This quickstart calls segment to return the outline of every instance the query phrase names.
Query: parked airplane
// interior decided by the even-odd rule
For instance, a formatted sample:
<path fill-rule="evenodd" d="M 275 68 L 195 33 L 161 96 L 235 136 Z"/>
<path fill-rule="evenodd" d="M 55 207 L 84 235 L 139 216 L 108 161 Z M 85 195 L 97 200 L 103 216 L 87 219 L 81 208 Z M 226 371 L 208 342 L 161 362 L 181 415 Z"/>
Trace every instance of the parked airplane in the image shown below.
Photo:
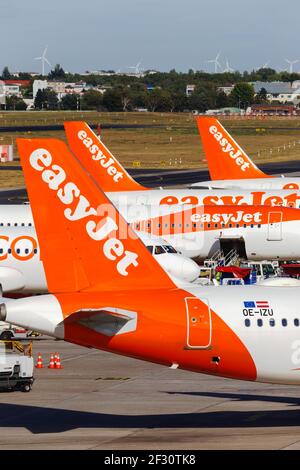
<path fill-rule="evenodd" d="M 298 242 L 300 238 L 300 213 L 298 209 L 282 208 L 273 208 L 261 206 L 194 206 L 190 208 L 160 206 L 156 208 L 144 208 L 150 210 L 126 211 L 127 207 L 118 207 L 122 214 L 136 232 L 140 231 L 165 238 L 177 249 L 186 256 L 193 258 L 198 257 L 202 259 L 209 258 L 220 249 L 225 255 L 234 249 L 241 259 L 262 260 L 277 260 L 300 259 L 300 247 Z M 139 213 L 138 218 L 135 213 Z"/>
<path fill-rule="evenodd" d="M 298 242 L 300 234 L 300 214 L 298 209 L 282 207 L 239 205 L 215 205 L 211 204 L 194 206 L 166 205 L 132 205 L 118 206 L 118 210 L 135 231 L 140 234 L 163 237 L 175 248 L 181 252 L 184 257 L 205 259 L 210 257 L 217 251 L 221 250 L 225 255 L 234 249 L 241 258 L 254 260 L 269 259 L 283 260 L 292 259 L 300 259 L 300 246 Z M 0 267 L 2 258 L 6 262 L 7 251 L 10 243 L 6 241 L 7 231 L 16 235 L 12 239 L 18 239 L 19 233 L 32 236 L 33 220 L 30 205 L 20 205 L 16 206 L 1 206 L 2 229 L 0 233 Z M 182 258 L 175 263 L 175 257 L 167 269 L 167 256 L 159 258 L 166 258 L 164 267 L 174 276 L 190 281 L 198 277 L 195 267 Z M 8 226 L 13 217 L 22 222 L 13 227 Z M 24 251 L 28 246 L 21 247 L 20 242 L 17 247 Z M 154 245 L 144 239 L 145 245 Z M 22 282 L 17 278 L 16 283 Z M 2 279 L 0 270 L 0 281 Z"/>
<path fill-rule="evenodd" d="M 272 205 L 280 205 L 300 208 L 300 192 L 292 189 L 288 191 L 282 190 L 249 190 L 242 188 L 229 191 L 207 190 L 212 185 L 204 183 L 205 190 L 196 188 L 188 189 L 147 189 L 135 182 L 126 171 L 98 138 L 86 123 L 80 122 L 68 122 L 64 124 L 69 145 L 72 151 L 96 182 L 108 195 L 114 204 L 123 205 L 169 205 L 184 204 L 191 205 L 224 204 Z M 274 180 L 270 176 L 269 181 Z M 286 183 L 290 182 L 285 178 Z"/>
<path fill-rule="evenodd" d="M 64 143 L 44 139 L 28 140 L 19 138 L 18 145 L 48 285 L 51 294 L 31 297 L 1 304 L 0 320 L 5 321 L 78 344 L 161 364 L 166 366 L 238 379 L 277 383 L 300 384 L 299 301 L 299 289 L 292 287 L 236 287 L 233 297 L 231 289 L 219 287 L 198 287 L 178 288 L 153 258 L 121 216 L 115 221 L 109 213 L 98 215 L 98 204 L 112 207 L 105 193 L 101 193 L 75 159 L 70 158 Z M 120 236 L 128 229 L 127 238 Z"/>
<path fill-rule="evenodd" d="M 216 118 L 198 117 L 197 122 L 203 145 L 205 154 L 207 160 L 211 181 L 194 183 L 190 187 L 207 188 L 224 188 L 261 189 L 272 190 L 276 189 L 285 190 L 299 190 L 300 186 L 300 177 L 273 177 L 262 172 L 226 130 Z"/>
<path fill-rule="evenodd" d="M 3 227 L 0 231 L 0 284 L 3 292 L 39 293 L 48 291 L 48 288 L 40 253 L 37 237 L 33 227 Z M 158 262 L 167 273 L 179 283 L 192 282 L 198 278 L 200 273 L 200 268 L 195 262 L 179 253 L 165 240 L 159 237 L 145 233 L 139 232 L 139 237 L 146 246 L 149 252 L 156 258 Z"/>

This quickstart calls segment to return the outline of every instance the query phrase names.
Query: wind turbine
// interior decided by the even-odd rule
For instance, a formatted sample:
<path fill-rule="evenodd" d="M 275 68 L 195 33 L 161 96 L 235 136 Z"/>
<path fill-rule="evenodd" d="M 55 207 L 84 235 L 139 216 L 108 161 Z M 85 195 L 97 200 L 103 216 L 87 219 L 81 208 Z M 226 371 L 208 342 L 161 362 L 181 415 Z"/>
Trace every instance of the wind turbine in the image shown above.
<path fill-rule="evenodd" d="M 44 77 L 45 73 L 45 63 L 47 63 L 51 68 L 51 65 L 47 58 L 46 59 L 46 55 L 48 47 L 49 46 L 46 46 L 41 56 L 39 57 L 34 58 L 34 60 L 41 60 L 42 64 L 42 74 Z"/>
<path fill-rule="evenodd" d="M 215 73 L 219 72 L 218 71 L 218 66 L 221 70 L 221 63 L 220 65 L 219 59 L 221 52 L 219 52 L 216 57 L 217 58 L 205 61 L 208 63 L 212 63 L 215 64 Z"/>
<path fill-rule="evenodd" d="M 285 59 L 285 60 L 289 65 L 288 69 L 287 70 L 291 75 L 293 72 L 293 65 L 297 63 L 298 62 L 300 61 L 298 60 L 296 60 L 292 61 L 288 59 Z"/>
<path fill-rule="evenodd" d="M 137 75 L 139 75 L 141 73 L 142 69 L 141 68 L 140 70 L 141 60 L 134 66 L 128 66 L 129 69 L 134 69 L 135 72 L 133 72 Z"/>
<path fill-rule="evenodd" d="M 229 73 L 234 72 L 234 69 L 230 67 L 228 59 L 226 57 L 226 62 L 225 67 L 223 71 L 223 73 L 227 73 L 227 72 Z"/>

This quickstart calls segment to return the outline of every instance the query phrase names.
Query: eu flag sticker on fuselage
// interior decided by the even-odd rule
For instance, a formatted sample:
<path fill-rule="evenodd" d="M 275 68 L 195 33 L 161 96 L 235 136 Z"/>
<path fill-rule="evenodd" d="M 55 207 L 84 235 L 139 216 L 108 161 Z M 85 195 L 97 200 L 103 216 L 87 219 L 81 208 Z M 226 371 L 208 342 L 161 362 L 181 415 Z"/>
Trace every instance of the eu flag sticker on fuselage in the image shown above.
<path fill-rule="evenodd" d="M 244 307 L 247 308 L 270 308 L 269 303 L 268 301 L 244 301 Z"/>

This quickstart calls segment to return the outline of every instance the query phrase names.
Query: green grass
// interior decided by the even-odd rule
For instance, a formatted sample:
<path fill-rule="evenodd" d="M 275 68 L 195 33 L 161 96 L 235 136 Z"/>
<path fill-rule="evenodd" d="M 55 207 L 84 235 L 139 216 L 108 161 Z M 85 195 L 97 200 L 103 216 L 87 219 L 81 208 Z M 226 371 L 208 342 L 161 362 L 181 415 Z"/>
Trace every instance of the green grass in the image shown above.
<path fill-rule="evenodd" d="M 205 168 L 206 163 L 194 116 L 190 114 L 162 113 L 112 113 L 82 112 L 1 112 L 0 117 L 0 126 L 21 126 L 61 124 L 66 120 L 83 120 L 95 124 L 152 124 L 162 126 L 158 128 L 130 129 L 112 129 L 102 130 L 102 140 L 122 164 L 130 168 L 138 163 L 141 168 Z M 222 118 L 221 122 L 232 134 L 241 146 L 257 163 L 273 161 L 300 159 L 300 117 L 290 118 L 273 118 L 266 119 Z M 16 137 L 45 137 L 65 139 L 64 131 L 16 133 L 8 132 L 0 134 L 0 143 L 13 143 L 16 158 L 18 164 L 17 148 L 15 144 Z M 0 186 L 5 187 L 23 185 L 22 171 L 0 171 Z"/>

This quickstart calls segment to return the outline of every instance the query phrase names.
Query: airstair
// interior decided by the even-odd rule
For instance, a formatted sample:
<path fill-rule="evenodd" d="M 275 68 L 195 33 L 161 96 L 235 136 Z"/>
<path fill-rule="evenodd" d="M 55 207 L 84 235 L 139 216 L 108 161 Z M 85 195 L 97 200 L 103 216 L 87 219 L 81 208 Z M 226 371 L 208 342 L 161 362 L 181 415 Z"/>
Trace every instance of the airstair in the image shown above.
<path fill-rule="evenodd" d="M 235 265 L 237 264 L 239 260 L 239 256 L 238 252 L 234 249 L 230 251 L 225 255 L 223 251 L 219 250 L 213 254 L 211 258 L 204 261 L 204 266 L 208 268 L 215 268 L 218 266 L 228 266 Z"/>

